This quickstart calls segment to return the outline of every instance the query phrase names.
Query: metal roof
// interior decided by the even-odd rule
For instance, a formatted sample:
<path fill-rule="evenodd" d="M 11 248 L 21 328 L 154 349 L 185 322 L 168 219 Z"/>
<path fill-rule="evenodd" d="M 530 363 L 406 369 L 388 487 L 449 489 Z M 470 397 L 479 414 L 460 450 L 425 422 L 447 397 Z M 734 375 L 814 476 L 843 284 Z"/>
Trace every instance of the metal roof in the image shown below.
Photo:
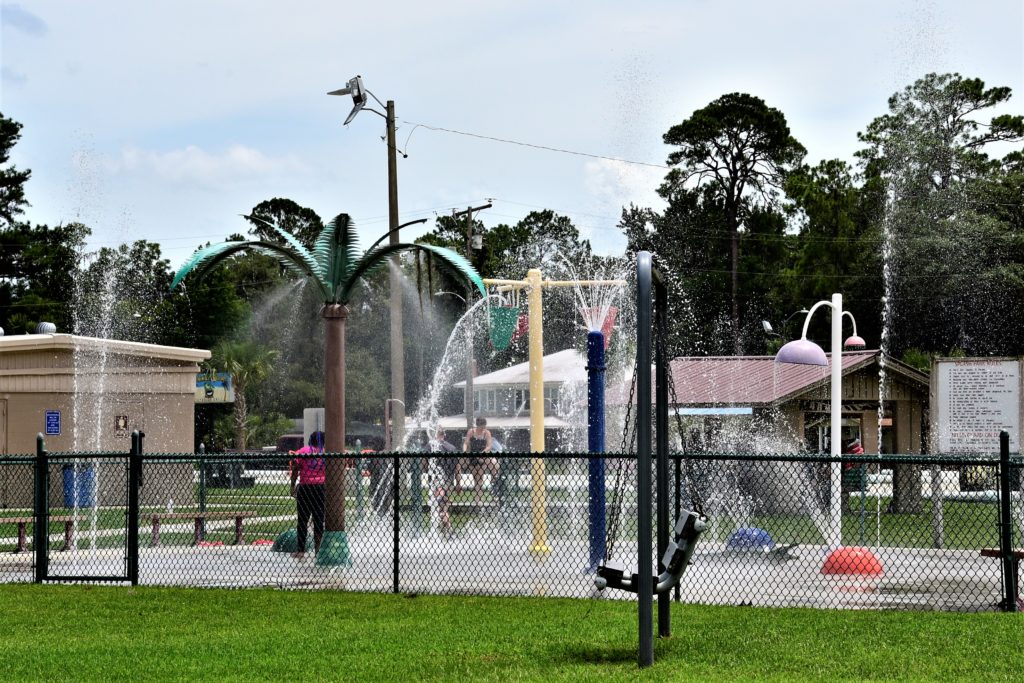
<path fill-rule="evenodd" d="M 734 356 L 730 357 L 685 357 L 673 359 L 670 363 L 670 371 L 679 405 L 765 405 L 781 403 L 830 382 L 830 370 L 828 366 L 799 365 L 775 362 L 774 356 Z M 842 372 L 844 376 L 876 363 L 882 354 L 877 349 L 842 352 Z M 917 382 L 927 392 L 928 376 L 886 356 L 886 368 Z"/>

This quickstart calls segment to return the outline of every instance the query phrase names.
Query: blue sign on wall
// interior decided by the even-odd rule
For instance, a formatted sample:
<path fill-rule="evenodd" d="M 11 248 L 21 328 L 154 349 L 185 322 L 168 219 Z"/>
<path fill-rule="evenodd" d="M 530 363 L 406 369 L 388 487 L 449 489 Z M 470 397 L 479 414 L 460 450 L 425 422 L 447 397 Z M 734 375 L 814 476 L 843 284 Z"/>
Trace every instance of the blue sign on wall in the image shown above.
<path fill-rule="evenodd" d="M 45 411 L 45 435 L 61 435 L 61 413 L 57 410 Z"/>

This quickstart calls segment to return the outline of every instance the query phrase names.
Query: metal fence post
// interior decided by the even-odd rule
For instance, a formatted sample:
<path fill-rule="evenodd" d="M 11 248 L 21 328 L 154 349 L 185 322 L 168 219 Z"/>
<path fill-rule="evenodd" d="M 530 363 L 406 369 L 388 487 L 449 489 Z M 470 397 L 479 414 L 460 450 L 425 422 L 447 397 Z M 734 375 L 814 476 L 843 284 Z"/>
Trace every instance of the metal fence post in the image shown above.
<path fill-rule="evenodd" d="M 43 435 L 39 433 L 36 439 L 36 456 L 34 476 L 34 506 L 33 547 L 35 554 L 35 572 L 34 579 L 35 583 L 43 583 L 48 573 L 48 495 L 49 463 Z"/>
<path fill-rule="evenodd" d="M 355 461 L 356 465 L 356 490 L 355 494 L 356 502 L 356 519 L 360 521 L 363 517 L 365 504 L 364 500 L 363 479 L 362 473 L 364 468 L 364 461 L 361 457 L 362 451 L 362 443 L 360 439 L 356 439 L 355 445 L 356 453 L 356 457 Z"/>
<path fill-rule="evenodd" d="M 393 592 L 397 594 L 399 591 L 399 557 L 400 551 L 399 542 L 400 536 L 399 532 L 400 528 L 400 484 L 399 480 L 400 474 L 400 457 L 396 454 L 393 458 L 393 573 Z"/>
<path fill-rule="evenodd" d="M 1004 584 L 1004 610 L 1010 612 L 1017 612 L 1017 562 L 1014 556 L 1011 508 L 1009 442 L 1009 434 L 1006 430 L 1000 432 L 999 501 L 1000 548 L 1002 558 L 1002 564 Z"/>
<path fill-rule="evenodd" d="M 136 429 L 131 436 L 131 449 L 129 454 L 128 481 L 127 540 L 127 573 L 128 579 L 133 586 L 138 585 L 139 537 L 139 490 L 141 486 L 142 472 L 142 452 L 143 434 Z"/>
<path fill-rule="evenodd" d="M 199 443 L 199 479 L 198 504 L 200 512 L 206 512 L 207 506 L 207 469 L 206 462 L 204 457 L 206 450 L 204 443 Z M 206 536 L 206 520 L 205 517 L 200 520 L 200 532 L 201 540 L 205 540 Z"/>
<path fill-rule="evenodd" d="M 674 513 L 673 520 L 679 520 L 681 513 L 681 479 L 682 475 L 681 460 L 677 454 L 674 458 Z M 677 603 L 681 601 L 681 590 L 680 585 L 678 582 L 674 588 L 674 598 Z"/>
<path fill-rule="evenodd" d="M 412 460 L 410 468 L 411 472 L 410 479 L 411 506 L 413 513 L 413 527 L 416 536 L 420 535 L 425 531 L 424 518 L 422 511 L 424 503 L 422 487 L 422 458 L 417 457 Z"/>

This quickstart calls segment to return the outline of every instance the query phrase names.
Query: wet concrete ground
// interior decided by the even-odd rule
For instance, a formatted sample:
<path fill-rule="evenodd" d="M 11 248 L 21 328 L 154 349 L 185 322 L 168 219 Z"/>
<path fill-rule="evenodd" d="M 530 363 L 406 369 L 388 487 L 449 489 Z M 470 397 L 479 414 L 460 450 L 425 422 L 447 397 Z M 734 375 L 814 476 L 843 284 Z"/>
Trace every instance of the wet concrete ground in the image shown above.
<path fill-rule="evenodd" d="M 823 576 L 820 571 L 828 551 L 824 546 L 798 545 L 785 554 L 770 555 L 759 551 L 729 551 L 721 546 L 702 542 L 680 584 L 681 600 L 690 603 L 861 609 L 992 610 L 1001 598 L 1000 567 L 997 559 L 981 557 L 977 550 L 948 550 L 885 548 L 872 549 L 885 570 L 881 577 Z M 586 540 L 549 538 L 550 553 L 531 554 L 531 530 L 503 531 L 498 524 L 482 524 L 450 540 L 431 533 L 414 539 L 403 529 L 398 571 L 398 591 L 408 593 L 448 593 L 593 597 L 593 575 L 586 568 L 589 552 Z M 349 535 L 351 567 L 320 567 L 310 555 L 300 560 L 262 545 L 140 548 L 139 574 L 142 585 L 256 587 L 390 592 L 394 587 L 393 532 L 388 519 L 354 525 Z M 116 575 L 124 573 L 124 552 L 120 549 L 51 552 L 50 568 L 53 575 Z M 0 555 L 0 582 L 32 581 L 32 552 Z M 635 547 L 621 540 L 615 556 L 631 567 L 636 567 Z M 633 595 L 607 589 L 603 596 L 614 599 L 633 599 Z"/>

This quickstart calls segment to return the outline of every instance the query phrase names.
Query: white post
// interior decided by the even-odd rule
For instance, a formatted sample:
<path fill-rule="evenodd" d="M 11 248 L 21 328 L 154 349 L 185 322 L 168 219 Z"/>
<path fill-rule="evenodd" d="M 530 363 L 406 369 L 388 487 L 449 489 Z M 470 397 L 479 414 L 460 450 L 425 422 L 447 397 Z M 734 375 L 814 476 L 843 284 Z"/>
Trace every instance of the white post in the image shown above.
<path fill-rule="evenodd" d="M 831 363 L 831 441 L 830 454 L 836 461 L 831 463 L 830 474 L 831 492 L 830 501 L 831 515 L 830 544 L 833 549 L 842 545 L 841 527 L 842 521 L 842 466 L 838 459 L 841 453 L 842 349 L 842 295 L 834 292 L 831 304 L 832 308 L 831 345 L 832 352 Z"/>

